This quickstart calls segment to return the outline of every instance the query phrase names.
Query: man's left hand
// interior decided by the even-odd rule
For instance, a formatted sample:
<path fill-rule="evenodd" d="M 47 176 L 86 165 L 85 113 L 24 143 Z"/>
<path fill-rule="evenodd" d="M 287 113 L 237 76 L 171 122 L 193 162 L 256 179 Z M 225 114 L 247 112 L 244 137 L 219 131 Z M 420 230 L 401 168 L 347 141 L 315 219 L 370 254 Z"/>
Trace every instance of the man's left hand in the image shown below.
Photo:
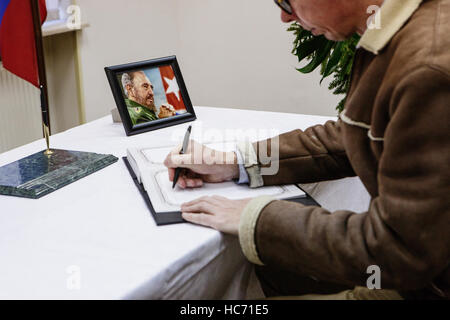
<path fill-rule="evenodd" d="M 219 196 L 214 196 L 210 197 L 204 197 L 185 203 L 181 206 L 182 216 L 187 221 L 197 224 L 213 228 L 222 232 L 238 236 L 238 234 L 240 219 L 242 213 L 245 207 L 250 201 L 252 199 L 232 200 Z"/>

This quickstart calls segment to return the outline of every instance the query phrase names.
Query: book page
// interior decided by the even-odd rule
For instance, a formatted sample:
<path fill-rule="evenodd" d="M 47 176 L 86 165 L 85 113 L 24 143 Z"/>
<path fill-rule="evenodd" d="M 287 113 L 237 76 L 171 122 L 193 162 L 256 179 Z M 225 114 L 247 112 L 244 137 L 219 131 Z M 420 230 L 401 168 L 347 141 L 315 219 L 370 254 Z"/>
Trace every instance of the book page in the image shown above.
<path fill-rule="evenodd" d="M 274 197 L 278 199 L 287 199 L 301 197 L 306 195 L 300 188 L 295 185 L 271 186 L 256 188 L 251 188 L 246 184 L 239 185 L 233 181 L 218 183 L 206 183 L 200 188 L 194 188 L 182 189 L 177 186 L 173 189 L 171 180 L 169 181 L 167 168 L 162 164 L 166 156 L 174 147 L 164 147 L 160 148 L 128 149 L 128 159 L 140 181 L 143 185 L 152 203 L 153 208 L 157 213 L 179 211 L 182 204 L 204 196 L 210 196 L 217 195 L 232 199 L 238 199 L 251 198 L 265 195 Z M 220 148 L 216 145 L 210 147 Z"/>
<path fill-rule="evenodd" d="M 167 169 L 162 171 L 157 172 L 155 176 L 156 178 L 157 185 L 160 190 L 165 203 L 178 208 L 184 203 L 205 196 L 211 196 L 216 195 L 225 197 L 231 199 L 240 199 L 256 197 L 264 195 L 286 198 L 299 196 L 303 193 L 297 186 L 273 186 L 253 189 L 248 187 L 246 184 L 239 185 L 233 181 L 218 183 L 206 183 L 200 188 L 182 189 L 176 186 L 175 189 L 172 189 L 172 183 L 168 178 L 168 174 Z"/>

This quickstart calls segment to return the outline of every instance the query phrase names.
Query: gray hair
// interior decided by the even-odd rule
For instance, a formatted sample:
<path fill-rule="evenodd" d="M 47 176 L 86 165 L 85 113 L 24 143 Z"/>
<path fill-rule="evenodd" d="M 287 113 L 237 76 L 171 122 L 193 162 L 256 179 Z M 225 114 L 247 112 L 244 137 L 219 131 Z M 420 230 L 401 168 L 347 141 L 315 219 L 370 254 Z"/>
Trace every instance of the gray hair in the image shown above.
<path fill-rule="evenodd" d="M 126 86 L 129 85 L 133 85 L 132 80 L 129 73 L 123 73 L 122 76 L 121 80 L 125 95 L 128 97 L 128 92 Z"/>

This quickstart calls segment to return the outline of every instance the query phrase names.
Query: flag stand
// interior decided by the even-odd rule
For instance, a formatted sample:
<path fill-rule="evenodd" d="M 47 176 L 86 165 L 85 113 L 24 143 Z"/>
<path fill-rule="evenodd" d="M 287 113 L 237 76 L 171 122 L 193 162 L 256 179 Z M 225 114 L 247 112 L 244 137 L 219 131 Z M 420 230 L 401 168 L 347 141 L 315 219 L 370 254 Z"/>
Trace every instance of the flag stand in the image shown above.
<path fill-rule="evenodd" d="M 44 153 L 49 156 L 54 153 L 50 150 L 49 141 L 51 133 L 49 108 L 48 97 L 47 83 L 44 54 L 42 36 L 42 28 L 40 11 L 39 6 L 39 0 L 30 0 L 31 7 L 32 13 L 34 34 L 36 51 L 38 69 L 41 106 L 42 120 L 43 128 L 43 132 L 46 142 L 47 148 Z"/>
<path fill-rule="evenodd" d="M 41 104 L 43 131 L 47 146 L 46 151 L 40 151 L 1 167 L 0 168 L 0 195 L 14 196 L 38 199 L 108 166 L 118 161 L 118 158 L 113 155 L 107 154 L 99 154 L 91 152 L 87 152 L 56 149 L 50 149 L 49 143 L 50 133 L 50 123 L 45 65 L 42 40 L 42 34 L 39 4 L 44 0 L 29 0 L 31 4 L 36 51 L 39 80 L 38 82 L 41 93 Z M 15 2 L 18 3 L 23 0 Z"/>

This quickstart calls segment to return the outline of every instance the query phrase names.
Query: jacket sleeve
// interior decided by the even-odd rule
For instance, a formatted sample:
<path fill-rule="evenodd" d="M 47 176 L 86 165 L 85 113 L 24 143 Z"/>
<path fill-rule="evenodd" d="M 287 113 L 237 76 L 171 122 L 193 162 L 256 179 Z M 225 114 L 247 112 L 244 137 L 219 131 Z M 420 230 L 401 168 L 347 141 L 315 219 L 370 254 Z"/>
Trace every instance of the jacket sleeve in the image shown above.
<path fill-rule="evenodd" d="M 448 74 L 427 68 L 416 72 L 397 85 L 392 100 L 391 119 L 385 132 L 384 148 L 378 167 L 379 195 L 372 199 L 369 210 L 361 215 L 348 211 L 338 211 L 333 213 L 318 207 L 306 207 L 296 203 L 263 199 L 265 205 L 262 210 L 245 209 L 241 221 L 240 232 L 248 233 L 240 238 L 244 253 L 251 252 L 257 257 L 253 262 L 268 265 L 275 265 L 300 274 L 312 276 L 324 281 L 353 285 L 365 286 L 368 278 L 367 268 L 373 264 L 381 268 L 381 285 L 383 289 L 412 290 L 421 289 L 448 270 L 450 263 L 450 137 L 448 132 L 450 117 L 450 79 Z M 256 221 L 253 231 L 246 227 L 246 221 Z M 248 247 L 249 239 L 254 239 L 254 250 Z M 249 206 L 257 208 L 257 198 Z"/>
<path fill-rule="evenodd" d="M 329 121 L 325 124 L 311 127 L 304 131 L 298 130 L 286 133 L 271 139 L 238 147 L 244 157 L 251 187 L 258 187 L 264 185 L 273 185 L 297 183 L 306 183 L 337 179 L 355 175 L 347 157 L 342 141 L 341 122 Z"/>

